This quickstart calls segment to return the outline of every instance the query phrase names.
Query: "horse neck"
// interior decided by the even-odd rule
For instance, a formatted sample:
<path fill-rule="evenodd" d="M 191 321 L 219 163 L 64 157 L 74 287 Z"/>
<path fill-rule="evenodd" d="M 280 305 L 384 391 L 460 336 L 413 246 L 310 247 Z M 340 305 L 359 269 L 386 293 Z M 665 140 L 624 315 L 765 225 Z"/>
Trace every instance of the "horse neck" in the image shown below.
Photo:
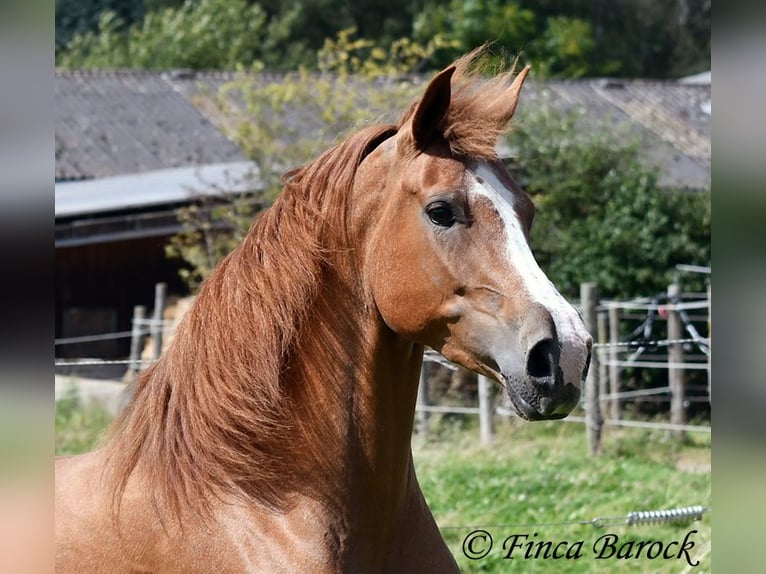
<path fill-rule="evenodd" d="M 309 472 L 322 478 L 319 487 L 325 489 L 321 496 L 341 523 L 340 527 L 356 533 L 363 532 L 365 538 L 386 535 L 386 522 L 393 527 L 411 490 L 412 468 L 410 445 L 419 375 L 423 348 L 401 338 L 386 327 L 373 305 L 332 272 L 313 305 L 298 342 L 299 349 L 286 372 L 286 386 L 293 394 L 295 420 L 308 452 L 312 454 Z M 374 519 L 374 535 L 358 522 Z"/>

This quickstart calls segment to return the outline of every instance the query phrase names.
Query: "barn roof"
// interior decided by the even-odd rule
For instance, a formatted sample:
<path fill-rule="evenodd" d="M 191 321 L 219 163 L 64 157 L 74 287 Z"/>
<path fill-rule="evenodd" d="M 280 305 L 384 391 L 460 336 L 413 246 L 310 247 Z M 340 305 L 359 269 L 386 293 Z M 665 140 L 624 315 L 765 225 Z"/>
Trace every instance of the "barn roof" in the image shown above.
<path fill-rule="evenodd" d="M 169 74 L 154 72 L 116 71 L 69 71 L 57 70 L 55 78 L 55 173 L 57 181 L 93 179 L 190 166 L 242 161 L 246 159 L 237 145 L 227 139 L 189 99 L 177 90 Z"/>
<path fill-rule="evenodd" d="M 239 147 L 224 135 L 209 96 L 236 76 L 231 72 L 82 71 L 57 70 L 55 80 L 56 182 L 97 179 L 148 172 L 247 161 Z M 662 184 L 699 188 L 710 186 L 710 83 L 665 81 L 587 79 L 572 81 L 527 82 L 521 105 L 533 108 L 540 106 L 585 110 L 588 122 L 583 129 L 614 129 L 618 124 L 643 137 L 647 159 L 658 167 Z M 264 75 L 259 79 L 265 83 L 284 81 L 281 75 Z"/>

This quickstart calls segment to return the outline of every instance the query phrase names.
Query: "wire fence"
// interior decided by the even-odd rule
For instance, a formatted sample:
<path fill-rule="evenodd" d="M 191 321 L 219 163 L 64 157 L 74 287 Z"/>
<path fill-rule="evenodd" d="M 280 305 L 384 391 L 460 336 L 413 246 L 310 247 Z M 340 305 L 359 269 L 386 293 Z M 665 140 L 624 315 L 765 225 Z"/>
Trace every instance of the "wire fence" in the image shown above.
<path fill-rule="evenodd" d="M 710 291 L 704 294 L 683 294 L 678 283 L 669 286 L 666 294 L 640 300 L 599 302 L 590 309 L 591 328 L 597 341 L 595 348 L 596 368 L 590 384 L 596 402 L 590 405 L 594 425 L 598 425 L 602 412 L 607 412 L 607 421 L 614 422 L 623 418 L 624 405 L 628 402 L 645 401 L 650 397 L 655 401 L 663 399 L 670 403 L 670 425 L 675 429 L 685 429 L 693 425 L 687 425 L 689 405 L 711 403 L 712 399 Z M 665 384 L 639 384 L 647 379 L 662 380 Z M 689 310 L 705 310 L 704 314 L 690 315 Z M 700 378 L 705 379 L 705 384 L 689 383 Z M 644 313 L 635 316 L 628 313 L 639 309 Z M 662 349 L 666 354 L 655 354 Z"/>
<path fill-rule="evenodd" d="M 574 413 L 562 421 L 585 424 L 588 429 L 607 427 L 628 427 L 685 432 L 710 432 L 710 425 L 690 424 L 684 413 L 690 405 L 711 402 L 710 371 L 711 338 L 700 333 L 706 329 L 699 324 L 707 319 L 709 332 L 709 294 L 685 293 L 674 287 L 671 295 L 625 301 L 581 301 L 580 306 L 595 340 L 592 365 L 581 404 L 584 417 Z M 473 389 L 456 389 L 465 397 L 460 400 L 446 400 L 450 390 L 454 391 L 451 379 L 456 377 L 471 380 L 465 370 L 428 348 L 424 355 L 424 364 L 416 409 L 418 420 L 417 431 L 427 435 L 430 415 L 479 415 L 482 442 L 493 441 L 495 417 L 517 417 L 508 399 L 493 382 L 482 376 L 473 379 Z M 146 343 L 155 338 L 166 339 L 174 333 L 177 321 L 163 318 L 162 312 L 146 318 L 145 311 L 137 307 L 131 329 L 54 339 L 57 347 L 131 338 L 131 358 L 106 359 L 90 358 L 71 359 L 57 358 L 54 365 L 74 375 L 82 368 L 113 368 L 125 366 L 126 380 L 153 363 L 159 356 L 161 345 L 153 345 L 153 353 L 146 357 Z M 671 403 L 670 421 L 625 419 L 625 404 L 645 404 L 659 402 Z M 641 369 L 665 373 L 655 377 L 660 383 L 640 388 L 632 388 Z M 688 373 L 707 373 L 707 385 L 688 384 L 685 379 Z M 587 404 L 588 389 L 597 396 L 596 403 Z M 687 312 L 707 310 L 708 314 L 693 316 Z M 432 379 L 440 377 L 442 381 L 440 390 Z M 164 301 L 158 299 L 160 310 L 164 312 Z"/>
<path fill-rule="evenodd" d="M 592 526 L 599 529 L 608 526 L 631 526 L 667 523 L 685 523 L 702 520 L 704 514 L 711 512 L 711 507 L 699 505 L 656 510 L 632 511 L 620 516 L 608 516 L 589 519 L 543 522 L 464 525 L 465 526 L 453 525 L 440 526 L 440 529 L 454 529 L 465 530 L 479 528 L 533 528 L 557 526 Z"/>
<path fill-rule="evenodd" d="M 59 346 L 86 343 L 129 338 L 136 335 L 136 329 L 129 330 L 61 338 L 54 339 L 54 345 Z M 153 328 L 160 327 L 163 333 L 170 334 L 175 331 L 175 322 L 167 320 L 156 321 L 152 319 L 137 320 L 133 319 L 133 325 L 138 326 L 138 334 L 141 336 L 147 336 L 151 334 Z"/>
<path fill-rule="evenodd" d="M 586 322 L 594 337 L 593 353 L 594 358 L 579 409 L 560 422 L 583 424 L 590 435 L 595 431 L 596 437 L 589 440 L 594 454 L 598 451 L 603 427 L 643 428 L 648 430 L 669 431 L 679 436 L 687 432 L 710 434 L 711 430 L 704 413 L 711 403 L 709 315 L 710 304 L 709 293 L 681 293 L 677 286 L 672 286 L 668 295 L 625 301 L 591 301 L 591 317 Z M 429 392 L 428 376 L 421 378 L 421 386 L 426 390 L 420 392 L 416 411 L 419 415 L 418 432 L 429 433 L 429 417 L 432 413 L 480 415 L 481 441 L 490 443 L 494 436 L 494 417 L 518 417 L 504 393 L 498 392 L 496 386 L 480 375 L 476 381 L 479 406 L 443 405 L 445 392 Z M 423 360 L 454 371 L 459 368 L 433 351 L 427 351 Z M 694 405 L 700 405 L 703 414 L 699 424 L 691 424 L 687 411 Z M 695 372 L 708 379 L 703 382 L 689 382 Z M 579 303 L 583 313 L 587 314 L 588 301 Z M 662 420 L 662 403 L 666 404 L 664 411 L 669 420 Z M 642 420 L 641 410 L 652 411 L 644 416 L 649 420 Z M 689 311 L 708 311 L 697 315 L 690 315 Z M 652 384 L 642 384 L 643 379 L 649 379 Z M 595 396 L 588 405 L 588 395 Z"/>

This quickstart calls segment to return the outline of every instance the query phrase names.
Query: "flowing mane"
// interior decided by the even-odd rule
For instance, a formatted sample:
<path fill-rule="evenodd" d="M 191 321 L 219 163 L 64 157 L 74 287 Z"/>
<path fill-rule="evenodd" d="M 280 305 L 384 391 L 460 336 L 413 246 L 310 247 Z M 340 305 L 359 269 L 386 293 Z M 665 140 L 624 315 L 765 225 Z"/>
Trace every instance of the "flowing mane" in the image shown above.
<path fill-rule="evenodd" d="M 112 484 L 117 509 L 133 470 L 145 464 L 153 479 L 155 505 L 177 515 L 189 505 L 204 511 L 217 496 L 232 496 L 276 507 L 284 506 L 283 494 L 306 480 L 296 462 L 303 457 L 301 440 L 296 440 L 290 395 L 286 390 L 285 372 L 305 318 L 322 285 L 328 253 L 353 246 L 343 245 L 340 230 L 344 230 L 347 205 L 358 165 L 381 142 L 397 133 L 411 118 L 414 105 L 403 116 L 398 125 L 377 125 L 362 129 L 309 164 L 285 174 L 283 191 L 270 208 L 259 214 L 242 243 L 220 263 L 203 284 L 196 301 L 179 326 L 173 341 L 157 363 L 142 372 L 135 384 L 133 400 L 116 419 L 104 448 L 108 456 L 107 476 Z M 480 77 L 474 70 L 483 50 L 477 50 L 458 60 L 453 78 L 453 97 L 440 129 L 455 156 L 495 157 L 495 144 L 510 120 L 508 93 L 513 71 L 490 78 Z"/>
<path fill-rule="evenodd" d="M 173 341 L 158 362 L 141 373 L 135 384 L 133 399 L 110 428 L 108 473 L 115 484 L 115 501 L 120 497 L 134 468 L 150 460 L 157 489 L 155 502 L 167 504 L 176 515 L 188 503 L 208 505 L 210 492 L 231 493 L 278 507 L 285 502 L 278 495 L 294 477 L 294 460 L 301 455 L 298 444 L 284 439 L 293 430 L 282 375 L 306 311 L 320 285 L 328 247 L 325 231 L 333 227 L 332 218 L 342 217 L 357 165 L 378 143 L 395 132 L 395 126 L 381 125 L 363 129 L 307 165 L 286 174 L 284 190 L 270 208 L 258 215 L 243 242 L 219 264 L 203 284 L 196 301 L 179 326 Z"/>

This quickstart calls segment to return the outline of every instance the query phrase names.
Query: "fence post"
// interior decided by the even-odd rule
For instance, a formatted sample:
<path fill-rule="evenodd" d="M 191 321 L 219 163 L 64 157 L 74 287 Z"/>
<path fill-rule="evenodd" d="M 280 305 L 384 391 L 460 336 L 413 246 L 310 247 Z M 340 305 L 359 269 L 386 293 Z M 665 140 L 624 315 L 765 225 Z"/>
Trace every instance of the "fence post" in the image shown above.
<path fill-rule="evenodd" d="M 131 342 L 128 368 L 124 378 L 126 382 L 132 381 L 141 369 L 141 353 L 143 346 L 145 328 L 146 312 L 146 307 L 141 305 L 134 306 L 131 334 Z"/>
<path fill-rule="evenodd" d="M 671 393 L 671 424 L 686 424 L 685 405 L 684 370 L 679 367 L 673 367 L 672 364 L 681 364 L 684 360 L 683 343 L 670 343 L 668 349 L 668 380 Z M 680 302 L 681 286 L 675 283 L 668 286 L 667 294 L 671 307 L 668 317 L 668 340 L 677 340 L 683 338 L 683 324 L 679 313 L 673 306 L 675 302 Z M 678 439 L 684 435 L 683 431 L 677 431 L 673 433 Z"/>
<path fill-rule="evenodd" d="M 595 455 L 599 453 L 602 422 L 599 401 L 599 382 L 598 378 L 599 370 L 598 355 L 594 348 L 591 353 L 591 363 L 585 383 L 585 410 L 587 441 L 590 455 Z M 581 306 L 585 327 L 595 340 L 597 334 L 597 318 L 598 290 L 596 283 L 583 283 L 580 290 Z"/>
<path fill-rule="evenodd" d="M 708 312 L 708 333 L 707 331 L 708 341 L 707 373 L 708 377 L 708 400 L 712 406 L 712 290 L 711 285 L 709 282 L 707 288 Z"/>
<path fill-rule="evenodd" d="M 416 405 L 420 407 L 428 406 L 428 368 L 429 362 L 423 361 L 421 368 L 420 377 L 417 392 Z M 424 439 L 427 437 L 429 429 L 429 412 L 424 410 L 419 410 L 417 413 L 417 434 Z"/>
<path fill-rule="evenodd" d="M 155 286 L 155 300 L 153 318 L 151 325 L 152 349 L 152 359 L 156 361 L 160 356 L 162 349 L 163 328 L 164 328 L 163 320 L 166 301 L 166 291 L 167 285 L 164 283 L 157 283 Z"/>
<path fill-rule="evenodd" d="M 615 394 L 619 392 L 619 382 L 621 371 L 620 367 L 616 364 L 619 359 L 620 325 L 620 308 L 615 304 L 609 306 L 608 312 L 609 318 L 609 341 L 610 345 L 608 354 L 610 362 L 609 371 L 609 394 Z M 621 417 L 621 400 L 618 398 L 611 398 L 610 411 L 611 419 L 618 421 Z"/>
<path fill-rule="evenodd" d="M 485 375 L 478 375 L 478 382 L 479 411 L 480 427 L 480 439 L 482 444 L 488 444 L 492 442 L 494 438 L 495 430 L 493 412 L 494 408 L 493 393 L 493 384 Z"/>
<path fill-rule="evenodd" d="M 596 349 L 594 356 L 597 356 L 598 364 L 599 398 L 599 407 L 602 414 L 609 411 L 609 401 L 603 398 L 609 391 L 609 381 L 607 363 L 606 347 L 601 347 Z M 597 342 L 604 346 L 608 341 L 607 313 L 603 311 L 597 313 Z"/>

